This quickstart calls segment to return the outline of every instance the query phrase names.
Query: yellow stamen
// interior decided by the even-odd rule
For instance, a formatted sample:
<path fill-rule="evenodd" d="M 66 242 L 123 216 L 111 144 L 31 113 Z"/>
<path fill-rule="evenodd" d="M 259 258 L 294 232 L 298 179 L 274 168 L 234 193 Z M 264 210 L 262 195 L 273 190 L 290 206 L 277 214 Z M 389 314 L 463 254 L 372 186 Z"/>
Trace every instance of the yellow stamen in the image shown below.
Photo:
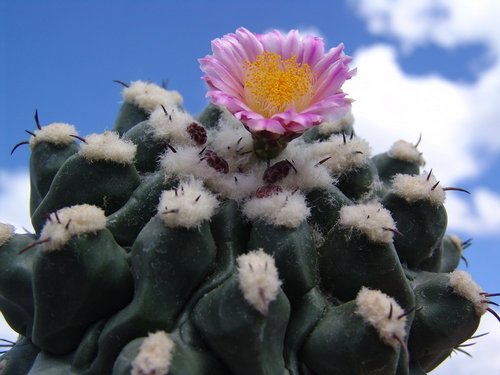
<path fill-rule="evenodd" d="M 251 64 L 248 60 L 244 64 L 244 68 L 246 72 L 244 88 L 246 101 L 251 109 L 267 118 L 277 113 L 282 112 L 292 107 L 300 111 L 308 106 L 313 95 L 313 75 L 308 64 L 299 64 L 295 55 L 284 61 L 279 54 L 272 52 L 264 51 Z"/>

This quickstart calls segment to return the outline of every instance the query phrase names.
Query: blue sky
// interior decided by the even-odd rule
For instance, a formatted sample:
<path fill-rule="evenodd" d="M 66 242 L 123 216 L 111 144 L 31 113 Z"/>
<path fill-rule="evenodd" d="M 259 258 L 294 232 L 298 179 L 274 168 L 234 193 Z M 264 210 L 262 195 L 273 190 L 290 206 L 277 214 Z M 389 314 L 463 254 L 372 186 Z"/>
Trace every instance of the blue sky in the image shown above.
<path fill-rule="evenodd" d="M 479 0 L 473 4 L 468 0 L 410 1 L 391 0 L 301 1 L 291 0 L 239 2 L 233 1 L 81 1 L 25 1 L 0 2 L 0 174 L 0 221 L 9 219 L 16 225 L 25 225 L 27 214 L 15 199 L 26 195 L 26 172 L 29 156 L 28 147 L 21 147 L 11 156 L 10 151 L 15 144 L 29 137 L 23 130 L 34 130 L 33 113 L 38 108 L 42 124 L 65 122 L 75 124 L 81 136 L 111 128 L 120 103 L 120 87 L 111 80 L 130 81 L 134 80 L 169 81 L 169 88 L 182 92 L 186 109 L 195 114 L 206 106 L 205 89 L 197 59 L 210 53 L 210 41 L 242 26 L 258 33 L 275 28 L 286 30 L 293 28 L 322 35 L 330 48 L 343 41 L 359 73 L 345 89 L 355 101 L 353 108 L 358 133 L 372 144 L 373 153 L 384 151 L 400 137 L 413 142 L 423 133 L 422 149 L 428 168 L 432 168 L 444 185 L 464 187 L 472 191 L 471 197 L 452 192 L 448 194 L 447 205 L 450 215 L 450 230 L 475 241 L 465 254 L 470 264 L 469 271 L 483 288 L 491 292 L 500 291 L 496 266 L 500 263 L 500 254 L 497 247 L 500 237 L 500 132 L 500 113 L 497 108 L 500 101 L 500 32 L 497 27 L 500 11 L 497 0 Z"/>

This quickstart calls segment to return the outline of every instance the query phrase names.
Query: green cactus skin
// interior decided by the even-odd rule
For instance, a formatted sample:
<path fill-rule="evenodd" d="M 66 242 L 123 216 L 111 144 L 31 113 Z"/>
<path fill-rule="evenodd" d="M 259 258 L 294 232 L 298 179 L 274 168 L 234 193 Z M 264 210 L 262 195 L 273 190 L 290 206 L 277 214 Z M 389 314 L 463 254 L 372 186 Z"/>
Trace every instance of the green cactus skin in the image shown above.
<path fill-rule="evenodd" d="M 195 325 L 208 345 L 219 357 L 228 368 L 231 374 L 240 375 L 288 375 L 283 358 L 283 346 L 286 329 L 290 313 L 290 305 L 284 293 L 280 291 L 275 300 L 269 304 L 268 312 L 265 317 L 245 300 L 241 291 L 237 277 L 233 276 L 200 300 L 193 312 L 193 317 Z"/>
<path fill-rule="evenodd" d="M 257 222 L 253 225 L 248 245 L 249 250 L 261 248 L 275 259 L 276 265 L 279 271 L 279 276 L 283 283 L 282 287 L 289 300 L 292 302 L 301 297 L 315 286 L 317 286 L 319 281 L 318 261 L 311 228 L 308 223 L 304 221 L 296 228 L 289 228 L 282 226 L 271 225 L 263 222 Z"/>
<path fill-rule="evenodd" d="M 32 215 L 48 192 L 51 184 L 56 174 L 60 168 L 68 158 L 78 152 L 79 148 L 78 144 L 74 143 L 62 146 L 48 142 L 38 142 L 32 151 L 30 158 L 30 214 Z"/>
<path fill-rule="evenodd" d="M 97 353 L 97 346 L 99 337 L 106 322 L 106 318 L 94 323 L 88 328 L 83 337 L 78 347 L 74 352 L 72 359 L 71 365 L 73 369 L 82 370 L 88 368 L 95 357 Z"/>
<path fill-rule="evenodd" d="M 316 326 L 305 343 L 302 352 L 302 357 L 307 366 L 317 375 L 374 374 L 395 374 L 398 362 L 399 352 L 381 341 L 377 332 L 373 327 L 364 322 L 360 316 L 354 313 L 356 306 L 355 302 L 351 301 L 336 307 L 332 307 L 326 315 Z"/>
<path fill-rule="evenodd" d="M 375 243 L 369 240 L 367 236 L 357 231 L 352 231 L 339 226 L 332 229 L 329 233 L 324 244 L 319 250 L 320 258 L 320 270 L 324 287 L 335 297 L 343 301 L 349 301 L 355 298 L 362 286 L 380 290 L 395 299 L 405 309 L 410 309 L 414 307 L 415 300 L 410 285 L 405 276 L 404 272 L 392 243 L 386 244 Z"/>
<path fill-rule="evenodd" d="M 385 152 L 374 156 L 371 159 L 377 169 L 379 178 L 384 184 L 389 185 L 396 174 L 419 175 L 420 173 L 420 167 L 417 163 L 413 163 L 391 157 L 389 152 Z"/>
<path fill-rule="evenodd" d="M 358 200 L 372 193 L 378 180 L 378 176 L 377 171 L 372 161 L 368 160 L 367 164 L 359 168 L 344 173 L 339 176 L 336 185 L 348 198 L 354 201 Z"/>
<path fill-rule="evenodd" d="M 472 302 L 461 296 L 454 293 L 449 286 L 449 275 L 442 273 L 430 273 L 422 271 L 411 274 L 417 305 L 423 307 L 417 311 L 411 328 L 408 348 L 412 359 L 419 361 L 427 356 L 426 362 L 429 363 L 431 358 L 442 358 L 443 351 L 452 349 L 471 337 L 478 327 L 480 319 Z M 424 363 L 420 362 L 424 370 L 429 371 Z"/>
<path fill-rule="evenodd" d="M 156 214 L 159 200 L 162 191 L 170 188 L 175 185 L 177 181 L 171 180 L 166 182 L 166 177 L 163 171 L 158 171 L 143 177 L 140 184 L 134 191 L 126 203 L 118 210 L 107 217 L 107 227 L 113 234 L 117 242 L 122 246 L 131 246 L 139 233 L 147 222 Z"/>
<path fill-rule="evenodd" d="M 98 206 L 104 209 L 107 216 L 116 211 L 126 203 L 133 192 L 140 185 L 140 179 L 134 165 L 124 165 L 113 162 L 103 161 L 90 162 L 78 154 L 77 154 L 70 157 L 61 167 L 55 177 L 49 191 L 32 216 L 32 223 L 38 234 L 48 214 L 62 208 L 84 203 Z"/>
<path fill-rule="evenodd" d="M 125 133 L 122 138 L 133 142 L 137 147 L 137 152 L 134 164 L 139 173 L 146 173 L 155 171 L 157 169 L 159 160 L 161 156 L 165 151 L 167 146 L 167 141 L 154 136 L 153 130 L 148 120 L 139 123 L 134 126 Z"/>
<path fill-rule="evenodd" d="M 7 323 L 19 334 L 23 336 L 31 337 L 31 333 L 33 321 L 34 311 L 32 284 L 32 273 L 31 273 L 33 258 L 38 248 L 37 246 L 29 251 L 19 254 L 20 251 L 33 243 L 35 239 L 33 235 L 29 234 L 15 234 L 9 241 L 0 246 L 0 263 L 2 266 L 0 274 L 0 309 Z"/>
<path fill-rule="evenodd" d="M 444 235 L 442 242 L 442 259 L 441 263 L 440 272 L 445 273 L 451 272 L 458 267 L 463 255 L 463 247 L 454 241 L 450 235 Z"/>
<path fill-rule="evenodd" d="M 168 372 L 169 375 L 230 375 L 221 363 L 217 359 L 203 351 L 185 345 L 178 337 L 171 335 L 175 343 L 173 355 Z M 139 352 L 139 348 L 145 338 L 138 338 L 133 340 L 123 348 L 114 365 L 112 375 L 130 375 L 132 366 L 131 364 Z"/>
<path fill-rule="evenodd" d="M 216 245 L 217 251 L 215 262 L 215 266 L 208 276 L 190 299 L 186 305 L 178 319 L 177 325 L 182 339 L 188 345 L 200 347 L 205 347 L 198 332 L 193 325 L 191 317 L 192 309 L 204 295 L 219 286 L 233 274 L 235 269 L 235 261 L 238 255 L 243 253 L 247 242 L 250 230 L 250 224 L 244 220 L 236 202 L 232 200 L 227 200 L 220 205 L 218 212 L 213 217 L 210 223 L 211 231 Z"/>
<path fill-rule="evenodd" d="M 444 247 L 443 242 L 444 238 L 436 243 L 432 251 L 431 256 L 425 259 L 418 265 L 418 269 L 420 270 L 432 272 L 441 272 L 442 268 Z"/>
<path fill-rule="evenodd" d="M 291 375 L 295 375 L 304 374 L 304 370 L 301 367 L 300 351 L 306 339 L 312 330 L 327 311 L 328 305 L 327 300 L 317 286 L 293 303 L 289 322 L 285 339 L 285 346 L 284 353 L 286 366 Z"/>
<path fill-rule="evenodd" d="M 34 345 L 28 337 L 20 336 L 13 347 L 0 358 L 0 374 L 5 375 L 26 375 L 31 368 L 36 357 L 40 351 L 40 349 Z"/>
<path fill-rule="evenodd" d="M 113 127 L 113 131 L 117 132 L 121 136 L 124 134 L 136 125 L 148 119 L 149 115 L 148 113 L 139 107 L 131 103 L 124 101 L 121 106 L 116 119 Z"/>
<path fill-rule="evenodd" d="M 382 204 L 390 211 L 394 220 L 397 224 L 398 230 L 403 234 L 400 236 L 396 236 L 394 240 L 394 244 L 401 262 L 411 268 L 415 268 L 424 260 L 432 255 L 434 249 L 445 234 L 447 223 L 447 216 L 446 211 L 443 205 L 434 205 L 428 201 L 422 200 L 410 203 L 395 194 L 390 193 L 382 200 Z"/>
<path fill-rule="evenodd" d="M 125 256 L 125 252 L 114 240 L 110 232 L 104 229 L 94 234 L 84 234 L 73 237 L 61 250 L 49 252 L 38 252 L 33 262 L 33 290 L 35 309 L 32 338 L 35 345 L 50 353 L 60 355 L 69 353 L 77 347 L 89 325 L 123 307 L 132 297 L 132 279 Z"/>
<path fill-rule="evenodd" d="M 197 117 L 197 119 L 202 125 L 208 129 L 217 127 L 218 123 L 223 111 L 220 107 L 213 104 L 209 104 Z"/>
<path fill-rule="evenodd" d="M 100 374 L 109 373 L 118 354 L 127 343 L 133 339 L 141 337 L 154 330 L 164 330 L 170 333 L 175 327 L 176 319 L 191 295 L 208 273 L 216 255 L 216 249 L 207 221 L 198 228 L 191 229 L 166 227 L 164 223 L 157 215 L 150 220 L 139 234 L 131 249 L 132 272 L 134 276 L 135 292 L 131 303 L 108 320 L 100 336 L 98 346 L 98 355 L 86 373 L 91 374 Z"/>
<path fill-rule="evenodd" d="M 346 197 L 344 193 L 334 186 L 333 186 L 328 189 L 315 189 L 308 193 L 306 198 L 311 210 L 311 214 L 309 221 L 313 227 L 319 231 L 324 237 L 328 232 L 337 222 L 339 218 L 339 213 L 341 208 L 346 205 L 352 205 L 353 203 L 350 199 Z"/>

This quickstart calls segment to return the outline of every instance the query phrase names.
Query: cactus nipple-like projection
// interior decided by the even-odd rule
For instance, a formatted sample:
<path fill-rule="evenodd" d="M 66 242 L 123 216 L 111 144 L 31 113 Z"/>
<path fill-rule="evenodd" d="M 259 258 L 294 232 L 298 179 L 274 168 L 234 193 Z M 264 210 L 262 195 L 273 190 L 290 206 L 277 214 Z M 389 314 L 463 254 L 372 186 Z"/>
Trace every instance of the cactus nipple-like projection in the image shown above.
<path fill-rule="evenodd" d="M 177 187 L 172 190 L 164 191 L 161 196 L 158 208 L 158 214 L 168 227 L 181 227 L 190 228 L 199 226 L 204 221 L 210 219 L 219 203 L 215 196 L 204 188 L 202 182 L 198 180 L 192 179 L 182 183 Z"/>
<path fill-rule="evenodd" d="M 377 202 L 355 205 L 342 207 L 340 211 L 339 225 L 350 230 L 357 230 L 366 235 L 369 239 L 375 243 L 388 243 L 392 242 L 394 233 L 398 233 L 396 228 L 396 224 L 392 218 L 390 212 Z"/>
<path fill-rule="evenodd" d="M 281 284 L 276 266 L 273 257 L 264 252 L 262 248 L 240 256 L 237 260 L 238 268 L 238 278 L 240 288 L 247 302 L 264 315 L 267 315 L 269 305 L 276 297 Z"/>
<path fill-rule="evenodd" d="M 403 343 L 406 334 L 405 329 L 407 318 L 405 312 L 395 300 L 378 290 L 373 290 L 363 287 L 359 292 L 356 298 L 356 313 L 362 316 L 363 320 L 373 326 L 377 331 L 382 341 L 388 345 L 395 347 Z"/>
<path fill-rule="evenodd" d="M 132 368 L 131 375 L 168 375 L 172 356 L 175 349 L 175 344 L 165 331 L 159 331 L 154 333 L 150 333 L 146 339 L 142 343 L 139 349 L 139 353 L 132 362 Z"/>

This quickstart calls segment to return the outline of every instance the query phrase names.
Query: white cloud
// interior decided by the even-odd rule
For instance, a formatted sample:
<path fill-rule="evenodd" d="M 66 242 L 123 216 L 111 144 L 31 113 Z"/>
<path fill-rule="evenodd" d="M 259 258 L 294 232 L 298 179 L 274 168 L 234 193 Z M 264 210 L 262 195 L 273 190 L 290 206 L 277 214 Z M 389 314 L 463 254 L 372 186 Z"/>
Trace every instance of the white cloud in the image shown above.
<path fill-rule="evenodd" d="M 356 6 L 359 14 L 365 18 L 369 29 L 372 33 L 388 35 L 398 38 L 406 48 L 410 48 L 431 42 L 447 48 L 463 43 L 470 43 L 477 42 L 489 44 L 492 49 L 500 50 L 500 30 L 497 26 L 500 13 L 500 2 L 496 0 L 421 0 L 417 1 L 399 0 L 350 0 Z"/>
<path fill-rule="evenodd" d="M 488 335 L 466 342 L 468 343 L 477 342 L 472 346 L 463 348 L 473 357 L 471 358 L 464 354 L 458 352 L 454 354 L 434 370 L 430 373 L 434 375 L 473 375 L 496 374 L 500 373 L 500 324 L 491 314 L 487 313 L 483 317 L 476 334 L 489 333 Z"/>
<path fill-rule="evenodd" d="M 500 195 L 488 189 L 482 188 L 478 188 L 473 191 L 471 197 L 468 201 L 458 196 L 452 194 L 448 194 L 446 205 L 449 216 L 449 228 L 453 230 L 463 231 L 475 236 L 493 235 L 498 234 L 500 227 Z"/>
<path fill-rule="evenodd" d="M 32 231 L 32 226 L 29 217 L 29 203 L 30 187 L 29 172 L 26 170 L 10 171 L 4 170 L 0 170 L 0 222 L 3 223 L 14 225 L 18 231 L 24 232 L 23 228 Z"/>

